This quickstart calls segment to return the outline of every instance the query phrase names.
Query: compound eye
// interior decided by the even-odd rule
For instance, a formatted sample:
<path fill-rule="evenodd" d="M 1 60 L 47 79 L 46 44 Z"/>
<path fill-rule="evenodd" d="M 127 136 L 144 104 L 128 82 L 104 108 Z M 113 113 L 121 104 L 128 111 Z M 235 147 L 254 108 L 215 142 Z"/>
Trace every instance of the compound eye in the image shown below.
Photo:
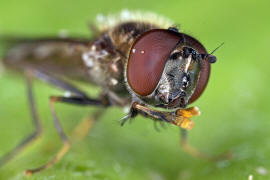
<path fill-rule="evenodd" d="M 131 49 L 129 54 L 129 58 L 127 63 L 126 72 L 127 81 L 130 88 L 137 94 L 141 96 L 146 96 L 151 94 L 155 89 L 161 77 L 166 62 L 170 54 L 176 46 L 182 37 L 181 34 L 173 31 L 160 29 L 154 29 L 156 30 L 151 30 L 144 33 L 136 40 Z"/>

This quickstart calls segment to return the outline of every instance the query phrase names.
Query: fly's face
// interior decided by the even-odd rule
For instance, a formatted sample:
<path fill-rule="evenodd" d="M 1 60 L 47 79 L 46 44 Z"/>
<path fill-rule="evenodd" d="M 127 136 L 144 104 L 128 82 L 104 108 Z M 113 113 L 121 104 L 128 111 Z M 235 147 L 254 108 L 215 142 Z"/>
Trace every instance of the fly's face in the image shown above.
<path fill-rule="evenodd" d="M 125 73 L 128 87 L 132 93 L 145 102 L 149 104 L 165 108 L 184 108 L 190 103 L 196 100 L 201 94 L 205 88 L 208 81 L 210 70 L 210 64 L 216 61 L 215 57 L 211 55 L 208 55 L 204 47 L 195 39 L 185 34 L 169 30 L 152 30 L 145 33 L 138 38 L 131 49 Z"/>
<path fill-rule="evenodd" d="M 155 97 L 157 101 L 159 101 L 161 106 L 167 106 L 172 108 L 181 107 L 185 107 L 188 103 L 196 87 L 198 80 L 200 76 L 201 65 L 201 61 L 198 56 L 195 50 L 189 47 L 183 47 L 181 43 L 171 54 L 168 59 L 158 86 L 155 93 L 156 93 Z"/>

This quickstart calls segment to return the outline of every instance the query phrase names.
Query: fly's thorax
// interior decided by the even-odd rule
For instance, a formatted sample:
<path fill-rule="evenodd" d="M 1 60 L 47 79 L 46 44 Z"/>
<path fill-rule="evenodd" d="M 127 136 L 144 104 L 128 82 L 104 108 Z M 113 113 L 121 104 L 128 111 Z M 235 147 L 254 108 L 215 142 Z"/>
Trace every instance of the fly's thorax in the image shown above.
<path fill-rule="evenodd" d="M 93 82 L 106 89 L 112 91 L 119 95 L 125 95 L 125 96 L 129 94 L 126 87 L 124 77 L 124 67 L 128 57 L 129 51 L 132 45 L 138 36 L 142 33 L 156 26 L 148 23 L 138 22 L 124 22 L 126 23 L 121 23 L 102 32 L 94 39 L 96 39 L 91 45 L 87 51 L 82 54 L 82 59 L 86 67 L 87 67 L 88 73 Z"/>
<path fill-rule="evenodd" d="M 112 44 L 117 51 L 127 58 L 129 56 L 129 52 L 131 47 L 137 38 L 143 33 L 152 29 L 159 28 L 155 25 L 150 23 L 141 22 L 129 21 L 130 22 L 125 22 L 117 25 L 113 28 L 108 31 L 107 33 L 111 40 Z"/>

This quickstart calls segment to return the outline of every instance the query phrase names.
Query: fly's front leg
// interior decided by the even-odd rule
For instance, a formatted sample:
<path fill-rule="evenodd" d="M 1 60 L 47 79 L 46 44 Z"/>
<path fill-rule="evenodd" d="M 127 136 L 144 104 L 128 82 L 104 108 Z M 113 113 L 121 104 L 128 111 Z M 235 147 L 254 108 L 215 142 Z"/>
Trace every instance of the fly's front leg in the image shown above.
<path fill-rule="evenodd" d="M 2 157 L 0 159 L 0 166 L 4 165 L 5 164 L 10 160 L 12 159 L 18 154 L 26 147 L 35 140 L 41 135 L 42 131 L 41 123 L 38 116 L 36 108 L 33 94 L 32 89 L 32 79 L 31 74 L 30 74 L 26 72 L 26 84 L 28 101 L 30 110 L 30 114 L 32 119 L 32 122 L 34 126 L 34 132 L 27 137 L 23 140 L 15 147 L 9 152 Z"/>
<path fill-rule="evenodd" d="M 135 102 L 136 103 L 133 103 L 129 114 L 123 119 L 122 124 L 129 118 L 131 118 L 137 115 L 138 114 L 140 114 L 144 116 L 149 117 L 157 121 L 161 121 L 176 125 L 177 126 L 178 126 L 185 129 L 192 129 L 193 125 L 193 122 L 188 119 L 194 116 L 199 115 L 200 115 L 198 108 L 194 107 L 189 108 L 185 109 L 179 109 L 175 111 L 170 112 L 160 111 L 153 109 Z"/>
<path fill-rule="evenodd" d="M 180 127 L 181 136 L 180 143 L 181 146 L 186 153 L 196 158 L 200 158 L 212 161 L 216 161 L 221 160 L 228 159 L 232 156 L 231 155 L 230 153 L 226 153 L 216 156 L 211 156 L 207 154 L 202 152 L 194 147 L 188 144 L 187 139 L 187 130 L 191 129 L 193 127 L 193 123 L 189 118 L 200 115 L 200 113 L 197 107 L 193 107 L 185 109 L 179 109 L 175 111 L 171 112 L 165 112 L 152 109 L 135 102 L 132 106 L 129 115 L 125 117 L 123 122 L 129 118 L 135 117 L 138 113 L 144 116 L 149 117 L 157 121 L 161 121 L 170 123 Z"/>
<path fill-rule="evenodd" d="M 67 137 L 64 132 L 62 127 L 59 122 L 55 112 L 54 103 L 57 102 L 67 103 L 72 104 L 85 106 L 94 105 L 107 106 L 108 104 L 107 102 L 103 100 L 93 99 L 82 97 L 71 97 L 55 96 L 51 96 L 49 100 L 49 105 L 54 125 L 61 140 L 63 144 L 59 151 L 56 154 L 50 161 L 39 167 L 34 169 L 30 169 L 25 171 L 25 175 L 28 176 L 32 175 L 34 173 L 39 172 L 50 167 L 51 166 L 62 158 L 70 148 L 70 143 Z"/>

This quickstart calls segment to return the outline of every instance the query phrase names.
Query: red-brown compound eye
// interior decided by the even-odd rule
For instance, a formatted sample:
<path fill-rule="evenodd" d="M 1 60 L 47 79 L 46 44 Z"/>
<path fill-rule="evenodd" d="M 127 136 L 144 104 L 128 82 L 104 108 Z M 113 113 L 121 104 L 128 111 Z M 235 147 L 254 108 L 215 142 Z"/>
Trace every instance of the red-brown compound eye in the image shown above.
<path fill-rule="evenodd" d="M 158 29 L 154 29 L 156 30 L 151 30 L 143 34 L 136 40 L 131 49 L 129 55 L 126 72 L 127 81 L 131 89 L 136 93 L 141 96 L 146 96 L 152 93 L 156 87 L 161 77 L 167 59 L 171 52 L 175 47 L 182 37 L 180 33 L 175 32 L 168 30 Z"/>
<path fill-rule="evenodd" d="M 208 61 L 204 60 L 202 60 L 201 65 L 200 76 L 197 82 L 194 92 L 189 100 L 189 104 L 193 102 L 200 97 L 206 86 L 209 78 L 210 72 L 210 65 Z M 207 53 L 206 49 L 202 46 L 200 42 L 193 38 L 185 34 L 183 34 L 183 36 L 185 40 L 185 45 L 191 47 L 197 51 L 197 53 L 202 54 L 207 54 Z"/>

